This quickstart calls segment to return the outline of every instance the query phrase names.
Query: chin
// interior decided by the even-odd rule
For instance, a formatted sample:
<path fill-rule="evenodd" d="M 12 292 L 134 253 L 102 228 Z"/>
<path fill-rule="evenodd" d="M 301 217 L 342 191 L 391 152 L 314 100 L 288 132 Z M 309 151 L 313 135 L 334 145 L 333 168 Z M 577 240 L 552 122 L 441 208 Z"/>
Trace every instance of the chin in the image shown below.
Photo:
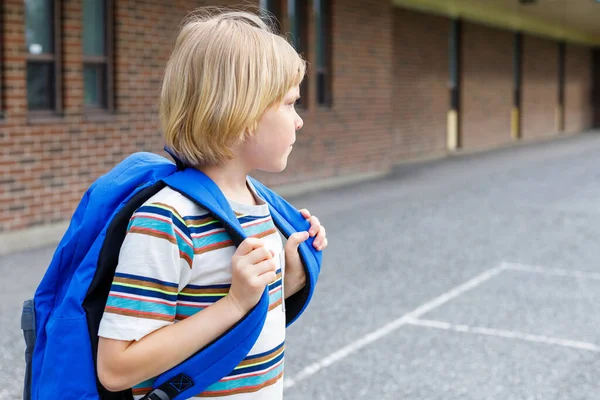
<path fill-rule="evenodd" d="M 258 168 L 257 169 L 264 172 L 272 173 L 276 173 L 281 172 L 285 170 L 287 166 L 287 161 L 285 161 L 281 163 L 276 165 L 275 164 L 269 165 L 264 165 Z"/>

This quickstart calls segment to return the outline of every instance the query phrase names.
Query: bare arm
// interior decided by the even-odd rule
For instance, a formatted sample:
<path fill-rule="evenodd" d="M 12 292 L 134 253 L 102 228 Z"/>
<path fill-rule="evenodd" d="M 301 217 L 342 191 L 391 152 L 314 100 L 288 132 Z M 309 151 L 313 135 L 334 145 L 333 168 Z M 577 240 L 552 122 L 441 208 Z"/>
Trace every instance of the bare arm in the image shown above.
<path fill-rule="evenodd" d="M 306 282 L 306 276 L 304 270 L 297 270 L 290 273 L 286 272 L 284 278 L 284 294 L 286 299 L 297 293 L 299 291 L 305 286 Z"/>

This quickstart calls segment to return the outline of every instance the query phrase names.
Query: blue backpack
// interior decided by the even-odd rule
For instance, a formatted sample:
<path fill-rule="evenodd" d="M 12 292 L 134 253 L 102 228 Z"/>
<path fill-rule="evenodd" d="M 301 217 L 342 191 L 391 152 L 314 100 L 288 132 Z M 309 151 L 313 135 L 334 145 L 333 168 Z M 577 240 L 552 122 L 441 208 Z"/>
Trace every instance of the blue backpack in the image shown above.
<path fill-rule="evenodd" d="M 146 200 L 166 186 L 178 191 L 207 210 L 222 223 L 237 247 L 246 236 L 229 204 L 215 183 L 202 172 L 191 168 L 185 169 L 176 158 L 177 165 L 156 154 L 143 152 L 131 155 L 106 174 L 94 182 L 84 195 L 73 216 L 69 227 L 58 246 L 33 299 L 24 302 L 22 323 L 26 344 L 26 369 L 24 399 L 131 400 L 133 391 L 109 392 L 98 381 L 96 372 L 97 334 L 130 217 Z M 238 323 L 189 359 L 158 377 L 152 390 L 144 399 L 171 400 L 188 398 L 198 394 L 231 372 L 248 354 L 261 332 L 268 309 L 268 292 L 266 288 L 259 303 Z M 308 277 L 305 288 L 286 300 L 286 322 L 288 326 L 304 311 L 312 296 L 320 270 L 322 254 L 314 249 L 312 237 L 298 248 Z M 251 179 L 259 196 L 267 202 L 274 222 L 286 237 L 297 231 L 309 230 L 309 223 L 293 206 L 256 180 Z"/>

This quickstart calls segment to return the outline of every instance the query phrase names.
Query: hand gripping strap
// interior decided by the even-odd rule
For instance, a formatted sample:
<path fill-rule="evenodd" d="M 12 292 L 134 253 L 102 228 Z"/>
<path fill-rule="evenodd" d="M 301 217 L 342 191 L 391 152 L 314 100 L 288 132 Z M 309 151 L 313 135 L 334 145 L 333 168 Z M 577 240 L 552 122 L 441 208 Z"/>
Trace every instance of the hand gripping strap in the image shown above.
<path fill-rule="evenodd" d="M 209 386 L 228 374 L 245 358 L 255 343 L 263 327 L 268 309 L 268 288 L 264 292 L 259 302 L 247 315 L 228 331 L 190 358 L 157 378 L 154 384 L 154 389 L 158 389 L 163 392 L 172 400 L 177 400 L 191 397 L 202 392 Z M 213 216 L 221 221 L 237 247 L 246 237 L 242 228 L 228 202 L 216 184 L 200 171 L 190 168 L 175 173 L 163 180 L 170 187 L 186 196 L 210 212 Z M 164 397 L 163 393 L 151 391 L 145 398 L 149 399 L 158 398 L 159 394 Z"/>
<path fill-rule="evenodd" d="M 286 318 L 288 326 L 294 322 L 303 312 L 310 301 L 319 275 L 322 261 L 322 252 L 315 249 L 313 245 L 314 237 L 312 237 L 300 245 L 299 250 L 305 269 L 307 279 L 306 285 L 303 289 L 286 300 Z M 310 227 L 309 223 L 298 210 L 277 194 L 253 178 L 249 178 L 259 195 L 269 204 L 271 215 L 275 223 L 283 232 L 287 237 L 296 232 L 301 231 L 307 231 Z"/>

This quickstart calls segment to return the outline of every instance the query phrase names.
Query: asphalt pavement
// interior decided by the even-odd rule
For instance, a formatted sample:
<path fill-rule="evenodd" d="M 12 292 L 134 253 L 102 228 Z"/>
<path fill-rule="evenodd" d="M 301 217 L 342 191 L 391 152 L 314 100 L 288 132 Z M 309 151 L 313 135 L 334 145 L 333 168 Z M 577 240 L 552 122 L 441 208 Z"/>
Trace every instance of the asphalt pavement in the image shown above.
<path fill-rule="evenodd" d="M 317 291 L 306 313 L 287 331 L 285 400 L 432 399 L 493 399 L 594 400 L 600 398 L 600 138 L 599 132 L 547 142 L 402 166 L 387 178 L 291 198 L 295 206 L 308 208 L 327 228 L 329 243 Z M 19 324 L 21 302 L 33 293 L 54 251 L 49 247 L 0 257 L 0 400 L 21 399 L 23 367 L 23 342 Z"/>

